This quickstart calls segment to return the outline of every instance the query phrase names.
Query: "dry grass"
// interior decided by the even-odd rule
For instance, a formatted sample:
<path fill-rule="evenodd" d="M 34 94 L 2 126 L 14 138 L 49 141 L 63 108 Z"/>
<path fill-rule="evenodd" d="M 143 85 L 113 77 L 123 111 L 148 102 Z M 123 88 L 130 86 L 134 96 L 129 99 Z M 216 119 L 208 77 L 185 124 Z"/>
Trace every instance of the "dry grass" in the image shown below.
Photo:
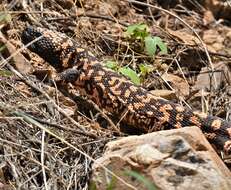
<path fill-rule="evenodd" d="M 190 83 L 195 82 L 195 76 L 189 72 L 199 72 L 202 67 L 207 66 L 214 71 L 212 60 L 229 62 L 230 57 L 224 53 L 210 54 L 203 44 L 193 45 L 187 44 L 169 34 L 168 29 L 176 30 L 184 29 L 190 34 L 197 31 L 202 32 L 203 24 L 199 13 L 193 10 L 187 14 L 182 7 L 170 10 L 170 13 L 180 14 L 180 18 L 184 20 L 196 30 L 192 31 L 175 17 L 167 15 L 165 11 L 153 11 L 151 15 L 146 16 L 149 10 L 146 5 L 132 6 L 126 1 L 96 1 L 92 0 L 86 1 L 78 1 L 74 4 L 71 0 L 65 1 L 61 0 L 27 1 L 6 1 L 2 0 L 0 5 L 0 9 L 11 16 L 11 21 L 0 21 L 0 30 L 7 40 L 15 47 L 15 51 L 0 52 L 0 159 L 0 187 L 12 189 L 77 189 L 81 190 L 88 189 L 88 184 L 91 172 L 91 165 L 93 160 L 101 156 L 106 143 L 118 136 L 122 136 L 104 112 L 82 97 L 69 95 L 78 103 L 78 110 L 74 101 L 59 92 L 60 86 L 56 87 L 39 80 L 33 75 L 31 70 L 22 75 L 10 65 L 27 67 L 26 63 L 20 62 L 16 55 L 10 62 L 6 57 L 14 54 L 17 49 L 22 48 L 20 40 L 20 32 L 28 25 L 32 25 L 44 27 L 64 32 L 84 46 L 89 48 L 100 60 L 113 59 L 124 65 L 128 64 L 137 71 L 137 64 L 151 61 L 146 55 L 135 51 L 125 40 L 122 34 L 127 25 L 134 23 L 147 22 L 151 27 L 151 34 L 161 36 L 169 46 L 169 54 L 165 56 L 156 56 L 155 60 L 150 63 L 156 67 L 158 72 L 151 74 L 144 82 L 144 86 L 151 88 L 153 83 L 155 88 L 166 88 L 166 84 L 158 77 L 158 73 L 169 72 L 179 75 Z M 225 109 L 229 107 L 230 101 L 226 100 L 228 91 L 225 86 L 218 91 L 215 91 L 211 82 L 211 96 L 205 98 L 209 111 L 222 117 L 229 116 Z M 51 68 L 28 50 L 24 49 L 19 52 L 33 65 L 33 69 Z M 201 100 L 205 97 L 193 98 L 189 95 L 182 100 L 187 101 L 196 108 L 201 109 Z M 90 113 L 83 110 L 90 105 Z M 218 107 L 223 101 L 226 107 Z M 188 56 L 195 59 L 184 59 Z"/>

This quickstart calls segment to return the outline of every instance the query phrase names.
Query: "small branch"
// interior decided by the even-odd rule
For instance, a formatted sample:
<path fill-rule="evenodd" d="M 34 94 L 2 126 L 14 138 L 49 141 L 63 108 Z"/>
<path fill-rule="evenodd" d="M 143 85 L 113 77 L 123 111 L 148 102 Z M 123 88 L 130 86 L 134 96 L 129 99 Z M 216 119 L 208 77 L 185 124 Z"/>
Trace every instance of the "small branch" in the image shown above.
<path fill-rule="evenodd" d="M 76 15 L 70 15 L 70 17 L 51 18 L 45 20 L 47 21 L 51 21 L 64 20 L 68 20 L 72 19 L 70 20 L 77 19 L 79 17 L 86 17 L 98 19 L 101 19 L 109 21 L 120 24 L 121 25 L 125 27 L 127 27 L 129 24 L 115 19 L 109 16 L 103 15 L 97 15 L 90 13 L 82 13 L 84 14 Z M 47 14 L 56 16 L 53 12 L 49 11 L 6 11 L 6 13 L 13 14 Z"/>
<path fill-rule="evenodd" d="M 81 130 L 84 135 L 94 138 L 98 138 L 97 137 L 96 135 L 85 130 L 84 126 L 83 126 L 78 123 L 72 118 L 68 115 L 67 114 L 63 109 L 59 107 L 49 95 L 34 84 L 23 76 L 23 75 L 16 70 L 9 64 L 7 63 L 6 65 L 8 69 L 16 75 L 25 83 L 29 86 L 36 90 L 38 92 L 43 95 L 49 100 L 56 110 L 57 110 L 63 115 L 67 118 L 76 126 Z"/>
<path fill-rule="evenodd" d="M 41 162 L 42 170 L 44 185 L 45 186 L 45 190 L 48 190 L 47 180 L 46 175 L 44 162 L 44 158 L 45 154 L 44 155 L 45 143 L 45 135 L 46 133 L 43 129 L 42 132 L 42 137 L 41 142 L 42 140 L 41 145 Z"/>
<path fill-rule="evenodd" d="M 67 145 L 68 147 L 72 148 L 93 162 L 97 161 L 96 160 L 81 150 L 70 143 L 64 139 L 53 133 L 49 130 L 36 121 L 32 119 L 32 118 L 21 112 L 16 112 L 15 110 L 14 114 L 21 117 L 27 122 L 32 124 L 38 127 L 45 132 L 59 140 L 63 143 Z M 130 184 L 125 181 L 120 177 L 110 170 L 103 165 L 99 163 L 98 163 L 103 169 L 111 175 L 113 176 L 121 182 L 128 187 L 132 189 L 137 190 L 137 188 L 136 188 Z"/>

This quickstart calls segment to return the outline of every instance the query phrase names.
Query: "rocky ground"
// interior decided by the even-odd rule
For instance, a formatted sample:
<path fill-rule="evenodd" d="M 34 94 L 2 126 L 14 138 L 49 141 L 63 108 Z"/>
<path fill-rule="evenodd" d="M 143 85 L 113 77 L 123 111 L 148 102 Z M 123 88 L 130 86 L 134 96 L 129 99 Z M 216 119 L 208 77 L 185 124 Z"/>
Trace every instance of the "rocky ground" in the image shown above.
<path fill-rule="evenodd" d="M 96 57 L 108 66 L 115 65 L 120 68 L 129 67 L 141 85 L 156 95 L 198 110 L 226 119 L 231 120 L 230 108 L 231 96 L 230 86 L 231 42 L 231 1 L 205 0 L 196 1 L 184 0 L 163 1 L 103 0 L 81 0 L 77 1 L 67 0 L 53 0 L 33 1 L 21 0 L 17 1 L 9 0 L 0 0 L 0 143 L 0 189 L 89 189 L 93 161 L 101 157 L 104 151 L 105 144 L 128 134 L 120 133 L 105 113 L 86 98 L 78 96 L 78 91 L 69 87 L 76 96 L 65 94 L 65 90 L 47 82 L 46 77 L 54 73 L 53 69 L 40 58 L 23 47 L 20 38 L 21 32 L 25 27 L 30 25 L 48 28 L 65 33 L 84 47 L 90 49 Z M 152 37 L 159 37 L 168 49 L 164 54 L 160 44 L 153 54 L 145 46 L 141 39 L 129 34 L 128 27 L 133 24 L 140 26 L 141 22 L 146 28 L 145 32 Z M 230 166 L 230 158 L 225 156 L 221 152 L 217 152 L 224 164 L 225 168 Z M 222 173 L 211 177 L 222 178 Z M 141 33 L 135 35 L 143 35 L 143 29 Z M 198 171 L 198 176 L 202 175 Z"/>

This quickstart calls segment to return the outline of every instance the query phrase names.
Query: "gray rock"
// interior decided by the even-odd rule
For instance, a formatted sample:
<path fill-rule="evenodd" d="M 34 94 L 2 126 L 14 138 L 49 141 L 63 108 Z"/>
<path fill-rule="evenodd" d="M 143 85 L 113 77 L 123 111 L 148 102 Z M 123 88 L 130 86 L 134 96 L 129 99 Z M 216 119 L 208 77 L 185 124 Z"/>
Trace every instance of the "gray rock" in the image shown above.
<path fill-rule="evenodd" d="M 103 167 L 106 167 L 122 178 L 122 179 L 136 188 L 133 189 L 148 189 L 144 182 L 125 174 L 128 171 L 134 171 L 140 176 L 142 176 L 157 189 L 166 190 L 217 190 L 231 190 L 231 177 L 230 172 L 228 169 L 220 159 L 205 138 L 199 128 L 195 127 L 189 127 L 191 128 L 186 128 L 163 131 L 137 136 L 133 136 L 127 137 L 108 143 L 105 154 L 94 163 L 93 168 L 92 181 L 99 190 L 107 189 L 107 185 L 112 183 L 113 179 L 115 184 L 113 190 L 131 189 L 122 182 L 105 171 Z"/>

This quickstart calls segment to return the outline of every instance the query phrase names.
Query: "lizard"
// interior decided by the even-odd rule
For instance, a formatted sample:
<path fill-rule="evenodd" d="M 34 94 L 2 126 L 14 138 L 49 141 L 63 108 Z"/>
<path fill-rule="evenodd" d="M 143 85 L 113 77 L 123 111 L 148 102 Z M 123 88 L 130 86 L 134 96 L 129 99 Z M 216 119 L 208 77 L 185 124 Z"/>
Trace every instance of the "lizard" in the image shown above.
<path fill-rule="evenodd" d="M 37 54 L 57 70 L 60 75 L 61 79 L 67 83 L 71 83 L 74 87 L 78 89 L 81 95 L 85 95 L 97 104 L 100 108 L 121 118 L 126 123 L 134 127 L 134 130 L 141 129 L 146 132 L 161 130 L 166 125 L 168 129 L 175 128 L 179 128 L 189 126 L 196 126 L 200 128 L 210 142 L 214 144 L 218 149 L 222 150 L 227 154 L 231 153 L 231 123 L 221 118 L 192 110 L 181 105 L 155 96 L 150 92 L 144 88 L 134 84 L 125 77 L 114 71 L 106 67 L 89 51 L 63 33 L 39 27 L 35 27 L 29 26 L 23 30 L 21 37 L 23 44 L 27 44 L 32 41 L 40 37 L 40 39 L 36 41 L 28 47 L 31 51 Z"/>

